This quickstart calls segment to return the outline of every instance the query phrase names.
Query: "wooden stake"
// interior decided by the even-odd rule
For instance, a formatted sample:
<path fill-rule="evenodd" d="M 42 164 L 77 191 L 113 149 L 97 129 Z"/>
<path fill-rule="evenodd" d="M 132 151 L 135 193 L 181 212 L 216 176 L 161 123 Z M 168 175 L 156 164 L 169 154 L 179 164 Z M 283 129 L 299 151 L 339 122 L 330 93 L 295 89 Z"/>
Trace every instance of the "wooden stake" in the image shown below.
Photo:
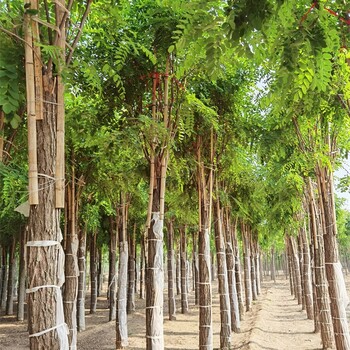
<path fill-rule="evenodd" d="M 32 19 L 31 23 L 33 36 L 34 71 L 35 81 L 35 97 L 36 119 L 41 121 L 43 118 L 43 92 L 42 71 L 41 52 L 40 48 L 36 43 L 40 43 L 39 29 L 38 22 Z M 31 5 L 32 9 L 38 10 L 38 0 L 32 0 Z M 33 15 L 34 18 L 37 18 L 37 15 Z"/>
<path fill-rule="evenodd" d="M 61 51 L 60 58 L 60 64 L 57 79 L 57 124 L 56 126 L 57 130 L 56 153 L 56 181 L 55 185 L 56 201 L 56 208 L 64 208 L 65 168 L 64 143 L 64 135 L 65 131 L 64 126 L 65 115 L 64 104 L 64 85 L 62 79 L 62 70 L 65 60 L 65 25 L 62 26 L 61 34 L 57 41 L 58 46 Z M 56 17 L 57 21 L 55 25 L 60 26 L 65 13 L 64 9 L 65 5 L 64 0 L 59 0 L 59 2 L 56 6 Z"/>
<path fill-rule="evenodd" d="M 24 21 L 25 41 L 26 42 L 25 49 L 25 60 L 26 82 L 27 106 L 28 141 L 28 152 L 29 174 L 28 173 L 29 181 L 29 205 L 35 205 L 39 204 L 38 187 L 37 153 L 36 119 L 35 96 L 34 60 L 33 57 L 33 37 L 31 25 L 31 20 L 29 15 L 25 15 Z M 27 0 L 24 2 L 27 3 Z"/>

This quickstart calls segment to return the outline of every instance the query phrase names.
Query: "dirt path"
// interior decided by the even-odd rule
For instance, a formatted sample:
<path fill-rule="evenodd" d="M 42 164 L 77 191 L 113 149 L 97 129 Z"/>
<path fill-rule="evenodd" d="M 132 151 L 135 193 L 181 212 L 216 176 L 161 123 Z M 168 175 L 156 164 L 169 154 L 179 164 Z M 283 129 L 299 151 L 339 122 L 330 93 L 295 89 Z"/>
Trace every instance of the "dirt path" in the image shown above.
<path fill-rule="evenodd" d="M 270 282 L 264 283 L 263 292 L 259 299 L 256 306 L 258 309 L 257 314 L 250 338 L 250 350 L 256 350 L 260 349 L 269 350 L 317 350 L 322 349 L 320 335 L 313 333 L 313 321 L 306 319 L 306 312 L 301 310 L 301 306 L 298 306 L 297 303 L 290 294 L 289 289 L 289 282 L 285 280 L 277 280 L 276 284 Z"/>
<path fill-rule="evenodd" d="M 232 350 L 316 350 L 321 349 L 320 336 L 313 333 L 313 321 L 306 320 L 306 314 L 296 302 L 290 294 L 287 280 L 279 279 L 276 284 L 269 282 L 264 282 L 259 300 L 254 302 L 253 311 L 244 315 L 241 325 L 241 333 L 232 335 Z M 87 314 L 86 320 L 87 330 L 78 334 L 78 350 L 110 350 L 115 349 L 115 322 L 107 322 L 108 314 L 106 299 L 102 296 L 99 300 L 97 313 L 93 315 Z M 176 321 L 164 320 L 165 349 L 170 350 L 183 349 L 187 350 L 198 349 L 198 308 L 193 305 L 193 295 L 191 294 L 189 299 L 190 305 L 190 312 L 184 316 L 180 314 L 180 306 L 178 301 L 178 312 Z M 28 341 L 25 324 L 15 323 L 13 317 L 0 317 L 0 350 L 23 350 L 28 349 Z M 145 349 L 145 317 L 143 312 L 145 304 L 144 300 L 136 299 L 137 309 L 135 313 L 129 316 L 129 349 L 138 350 Z M 219 331 L 220 327 L 219 304 L 217 287 L 213 286 L 213 313 L 214 349 L 219 349 Z M 166 308 L 163 312 L 166 316 Z"/>

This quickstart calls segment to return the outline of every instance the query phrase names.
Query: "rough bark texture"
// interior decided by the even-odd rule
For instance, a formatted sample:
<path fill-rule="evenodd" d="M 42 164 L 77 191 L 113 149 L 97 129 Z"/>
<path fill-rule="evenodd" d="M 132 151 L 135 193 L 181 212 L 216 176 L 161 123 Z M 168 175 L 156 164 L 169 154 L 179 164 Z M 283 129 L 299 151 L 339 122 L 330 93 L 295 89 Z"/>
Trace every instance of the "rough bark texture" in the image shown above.
<path fill-rule="evenodd" d="M 175 263 L 174 250 L 174 237 L 173 220 L 169 220 L 168 232 L 167 247 L 167 257 L 168 279 L 168 306 L 169 320 L 176 320 L 176 303 L 174 289 L 174 267 Z"/>
<path fill-rule="evenodd" d="M 324 235 L 325 264 L 329 296 L 331 304 L 331 311 L 334 337 L 337 350 L 350 349 L 350 337 L 346 314 L 346 307 L 349 301 L 346 293 L 345 284 L 339 260 L 338 248 L 338 244 L 336 239 L 337 233 L 333 187 L 333 178 L 328 169 L 324 168 L 318 167 L 316 174 L 318 179 L 318 188 L 320 196 L 320 204 L 323 221 Z M 340 290 L 343 286 L 344 291 Z"/>
<path fill-rule="evenodd" d="M 314 283 L 314 287 L 317 304 L 317 309 L 316 320 L 318 317 L 322 343 L 324 349 L 332 348 L 333 344 L 332 324 L 329 299 L 327 287 L 327 281 L 325 269 L 324 244 L 321 211 L 319 206 L 314 197 L 314 190 L 310 179 L 309 184 L 309 207 L 310 223 L 313 251 L 314 269 L 313 267 Z M 315 330 L 319 327 L 316 324 Z"/>
<path fill-rule="evenodd" d="M 62 234 L 59 226 L 60 212 L 55 206 L 55 190 L 54 186 L 56 146 L 56 107 L 55 80 L 44 74 L 43 78 L 44 94 L 44 108 L 45 112 L 44 119 L 37 121 L 37 128 L 38 158 L 38 173 L 43 174 L 39 178 L 39 205 L 31 205 L 28 228 L 28 239 L 35 246 L 27 245 L 27 263 L 28 289 L 32 292 L 28 292 L 28 326 L 30 335 L 50 329 L 54 327 L 54 329 L 38 336 L 30 336 L 30 349 L 46 349 L 55 350 L 60 347 L 60 341 L 57 332 L 62 333 L 60 340 L 64 343 L 68 341 L 63 319 L 63 313 L 62 298 L 60 288 L 64 281 L 63 272 L 63 260 L 64 254 L 60 245 Z M 50 241 L 47 246 L 35 245 L 38 241 Z M 61 322 L 56 315 L 60 315 Z"/>
<path fill-rule="evenodd" d="M 230 349 L 231 339 L 231 317 L 230 302 L 228 280 L 228 274 L 226 260 L 225 246 L 223 232 L 223 227 L 222 218 L 219 200 L 217 199 L 214 212 L 215 224 L 215 240 L 217 263 L 217 272 L 219 288 L 220 302 L 220 319 L 221 323 L 220 332 L 220 349 Z M 218 196 L 218 187 L 217 189 L 217 198 Z"/>

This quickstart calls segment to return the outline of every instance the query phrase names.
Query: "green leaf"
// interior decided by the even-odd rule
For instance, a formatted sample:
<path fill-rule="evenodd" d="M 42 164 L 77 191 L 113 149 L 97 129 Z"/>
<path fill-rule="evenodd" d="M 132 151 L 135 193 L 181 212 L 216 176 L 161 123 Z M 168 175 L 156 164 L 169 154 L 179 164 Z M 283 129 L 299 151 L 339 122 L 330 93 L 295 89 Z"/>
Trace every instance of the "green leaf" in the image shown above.
<path fill-rule="evenodd" d="M 173 45 L 169 46 L 168 51 L 168 53 L 172 53 L 174 51 L 175 47 L 176 46 Z"/>

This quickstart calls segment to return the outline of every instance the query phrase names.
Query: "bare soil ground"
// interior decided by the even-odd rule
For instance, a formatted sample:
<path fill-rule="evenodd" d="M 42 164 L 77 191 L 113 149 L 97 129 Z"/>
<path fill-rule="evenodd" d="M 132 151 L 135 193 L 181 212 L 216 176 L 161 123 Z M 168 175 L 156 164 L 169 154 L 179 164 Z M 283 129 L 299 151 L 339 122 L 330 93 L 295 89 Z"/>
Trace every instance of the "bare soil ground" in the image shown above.
<path fill-rule="evenodd" d="M 317 350 L 322 349 L 319 334 L 313 333 L 313 321 L 307 320 L 305 313 L 290 294 L 288 281 L 281 278 L 275 283 L 268 281 L 263 283 L 262 292 L 258 300 L 254 302 L 253 311 L 243 315 L 240 333 L 232 335 L 232 349 L 237 350 Z M 78 350 L 104 350 L 115 349 L 115 322 L 108 322 L 107 300 L 101 296 L 98 301 L 98 312 L 92 315 L 86 314 L 86 330 L 78 334 Z M 189 350 L 198 348 L 198 307 L 193 305 L 193 295 L 190 294 L 190 313 L 183 315 L 179 313 L 180 305 L 178 305 L 177 321 L 170 321 L 164 317 L 165 349 L 184 349 Z M 25 323 L 15 322 L 15 318 L 11 316 L 0 316 L 0 350 L 27 350 L 29 346 Z M 144 313 L 145 301 L 136 298 L 136 312 L 128 316 L 129 348 L 136 350 L 145 349 L 145 318 Z M 219 340 L 220 320 L 218 295 L 216 284 L 213 288 L 213 313 L 214 349 L 219 349 Z M 166 317 L 166 304 L 164 313 Z"/>

